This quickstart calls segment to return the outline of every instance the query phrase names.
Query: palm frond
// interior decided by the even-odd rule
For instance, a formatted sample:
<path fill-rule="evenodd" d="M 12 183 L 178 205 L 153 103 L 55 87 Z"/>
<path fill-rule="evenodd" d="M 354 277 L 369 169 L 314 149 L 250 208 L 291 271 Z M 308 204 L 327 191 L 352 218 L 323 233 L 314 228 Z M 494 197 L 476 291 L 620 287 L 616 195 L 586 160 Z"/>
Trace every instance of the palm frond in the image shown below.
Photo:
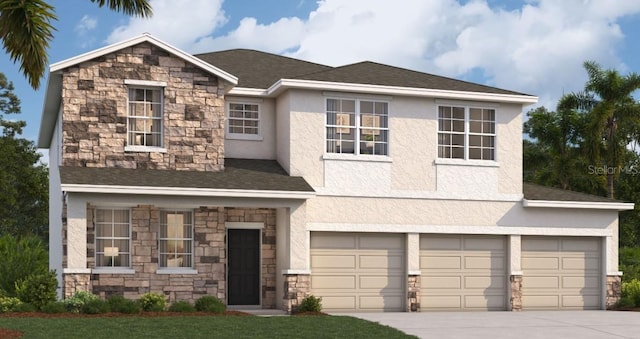
<path fill-rule="evenodd" d="M 132 16 L 149 17 L 153 15 L 151 6 L 147 0 L 89 0 L 94 3 L 97 3 L 100 8 L 106 5 L 112 10 L 124 13 L 124 14 Z"/>

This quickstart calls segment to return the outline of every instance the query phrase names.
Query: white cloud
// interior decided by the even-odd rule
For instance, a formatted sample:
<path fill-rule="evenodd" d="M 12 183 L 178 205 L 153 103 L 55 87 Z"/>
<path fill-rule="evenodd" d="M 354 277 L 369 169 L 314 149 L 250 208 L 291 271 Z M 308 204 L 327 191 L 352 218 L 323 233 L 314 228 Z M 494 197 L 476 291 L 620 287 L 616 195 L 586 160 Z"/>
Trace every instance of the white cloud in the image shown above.
<path fill-rule="evenodd" d="M 192 53 L 240 47 L 258 49 L 331 65 L 339 65 L 366 60 L 370 60 L 473 81 L 481 81 L 491 85 L 538 95 L 541 103 L 552 107 L 562 93 L 580 89 L 587 78 L 581 64 L 591 58 L 607 67 L 626 68 L 616 51 L 625 39 L 618 23 L 622 17 L 640 13 L 640 0 L 524 0 L 519 7 L 509 3 L 509 10 L 491 5 L 485 0 L 398 0 L 392 3 L 387 0 L 321 0 L 308 16 L 281 18 L 273 22 L 262 23 L 251 17 L 243 18 L 237 27 L 222 35 L 216 31 L 226 22 L 220 0 L 192 0 L 187 7 L 183 1 L 152 0 L 155 16 L 150 20 L 130 19 L 127 25 L 119 27 L 109 36 L 109 42 L 115 42 L 147 31 Z"/>
<path fill-rule="evenodd" d="M 76 25 L 74 29 L 77 33 L 82 35 L 96 28 L 98 23 L 97 19 L 92 17 L 88 15 L 84 15 Z"/>

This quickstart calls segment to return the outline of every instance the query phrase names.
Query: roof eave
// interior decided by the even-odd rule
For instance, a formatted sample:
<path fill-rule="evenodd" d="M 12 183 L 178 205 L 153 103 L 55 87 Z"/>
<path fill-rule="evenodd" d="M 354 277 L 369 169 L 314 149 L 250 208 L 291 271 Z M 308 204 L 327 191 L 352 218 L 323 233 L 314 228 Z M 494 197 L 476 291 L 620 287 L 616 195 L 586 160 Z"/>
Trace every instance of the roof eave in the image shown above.
<path fill-rule="evenodd" d="M 50 71 L 45 92 L 45 98 L 43 104 L 42 113 L 39 130 L 37 145 L 38 148 L 48 149 L 50 146 L 59 110 L 61 99 L 61 90 L 62 84 L 60 71 L 55 73 L 51 72 Z"/>
<path fill-rule="evenodd" d="M 423 88 L 390 86 L 352 83 L 317 81 L 313 80 L 286 79 L 280 79 L 266 90 L 265 96 L 276 96 L 283 91 L 290 88 L 352 92 L 379 94 L 427 97 L 450 99 L 513 103 L 527 105 L 538 103 L 538 97 L 526 95 L 504 94 L 490 93 L 431 89 Z"/>
<path fill-rule="evenodd" d="M 634 203 L 616 202 L 599 202 L 577 201 L 563 201 L 541 200 L 537 200 L 523 199 L 523 207 L 542 208 L 559 208 L 582 209 L 591 209 L 614 210 L 622 211 L 623 210 L 634 210 Z"/>
<path fill-rule="evenodd" d="M 229 189 L 202 188 L 184 187 L 166 187 L 144 186 L 95 185 L 87 184 L 62 184 L 61 188 L 63 192 L 82 193 L 124 194 L 160 195 L 169 196 L 187 196 L 210 197 L 226 197 L 249 198 L 288 199 L 301 199 L 305 200 L 315 197 L 315 192 L 311 191 L 293 191 L 259 190 Z"/>

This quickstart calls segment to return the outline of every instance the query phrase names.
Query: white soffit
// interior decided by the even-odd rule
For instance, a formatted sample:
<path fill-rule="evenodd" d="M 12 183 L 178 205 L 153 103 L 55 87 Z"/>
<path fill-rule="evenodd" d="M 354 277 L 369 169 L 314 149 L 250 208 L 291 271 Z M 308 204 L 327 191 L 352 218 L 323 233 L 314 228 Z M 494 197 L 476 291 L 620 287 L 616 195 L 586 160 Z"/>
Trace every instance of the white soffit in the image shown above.
<path fill-rule="evenodd" d="M 523 207 L 546 208 L 560 208 L 583 209 L 592 209 L 615 210 L 630 210 L 634 209 L 634 203 L 614 202 L 595 202 L 573 201 L 561 201 L 539 200 L 531 200 L 523 199 Z"/>

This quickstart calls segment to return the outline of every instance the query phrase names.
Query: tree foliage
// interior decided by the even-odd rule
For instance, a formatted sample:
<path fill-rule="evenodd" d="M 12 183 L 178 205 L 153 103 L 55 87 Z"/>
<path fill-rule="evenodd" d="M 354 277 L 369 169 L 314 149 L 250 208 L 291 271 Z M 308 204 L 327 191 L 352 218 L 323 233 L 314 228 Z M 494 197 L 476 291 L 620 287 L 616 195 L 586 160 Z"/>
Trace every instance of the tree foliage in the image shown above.
<path fill-rule="evenodd" d="M 45 68 L 48 63 L 47 50 L 52 39 L 55 28 L 51 23 L 57 19 L 54 7 L 45 0 L 0 0 L 0 39 L 2 39 L 4 49 L 10 56 L 13 62 L 18 62 L 21 70 L 33 88 L 38 89 L 40 81 L 45 72 Z M 152 16 L 152 10 L 148 0 L 89 0 L 100 7 L 107 6 L 112 10 L 126 14 L 147 17 Z"/>

